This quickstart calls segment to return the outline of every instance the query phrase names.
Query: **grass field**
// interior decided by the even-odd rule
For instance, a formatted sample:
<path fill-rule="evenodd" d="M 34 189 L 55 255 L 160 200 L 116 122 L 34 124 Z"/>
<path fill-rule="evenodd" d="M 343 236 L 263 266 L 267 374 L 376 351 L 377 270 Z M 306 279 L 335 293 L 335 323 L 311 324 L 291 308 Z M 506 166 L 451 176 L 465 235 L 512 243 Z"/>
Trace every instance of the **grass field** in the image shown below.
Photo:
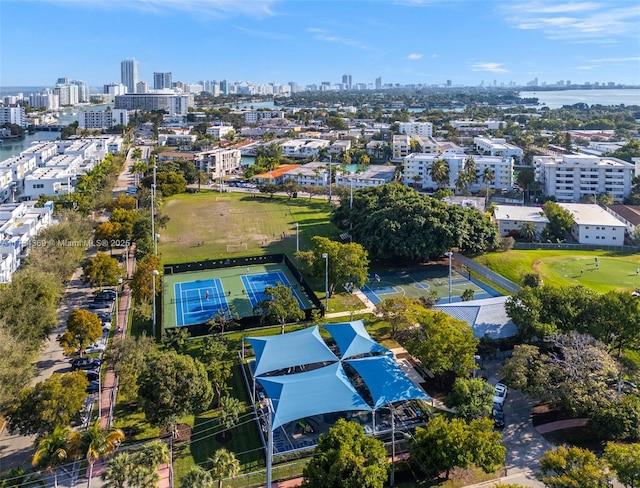
<path fill-rule="evenodd" d="M 640 255 L 634 254 L 613 253 L 604 251 L 522 250 L 512 250 L 507 252 L 491 253 L 477 258 L 478 262 L 488 267 L 494 271 L 517 283 L 521 283 L 524 274 L 536 271 L 545 284 L 555 286 L 581 285 L 598 292 L 605 292 L 613 290 L 632 290 L 640 286 L 640 275 L 635 272 L 640 265 Z M 599 263 L 598 270 L 594 262 L 597 256 Z"/>
<path fill-rule="evenodd" d="M 177 263 L 224 257 L 285 253 L 291 255 L 296 251 L 296 231 L 294 223 L 299 225 L 299 248 L 307 251 L 311 246 L 311 238 L 316 235 L 325 237 L 338 238 L 339 230 L 329 222 L 331 207 L 326 201 L 315 199 L 277 197 L 271 198 L 265 195 L 251 195 L 243 193 L 220 193 L 206 190 L 195 194 L 179 194 L 167 200 L 162 209 L 169 218 L 168 226 L 160 231 L 159 250 L 163 263 Z"/>

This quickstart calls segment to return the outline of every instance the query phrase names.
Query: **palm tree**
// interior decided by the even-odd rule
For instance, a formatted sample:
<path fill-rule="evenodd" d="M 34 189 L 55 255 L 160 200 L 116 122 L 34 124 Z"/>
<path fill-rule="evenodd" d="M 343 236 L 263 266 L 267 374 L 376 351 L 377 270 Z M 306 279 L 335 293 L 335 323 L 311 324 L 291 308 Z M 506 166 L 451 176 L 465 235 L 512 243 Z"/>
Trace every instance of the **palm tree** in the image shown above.
<path fill-rule="evenodd" d="M 482 180 L 484 184 L 485 182 L 486 188 L 486 205 L 488 205 L 489 195 L 489 185 L 494 183 L 495 179 L 495 171 L 489 167 L 485 167 L 485 168 L 482 175 Z"/>
<path fill-rule="evenodd" d="M 213 478 L 219 480 L 218 484 L 218 488 L 221 488 L 223 479 L 235 476 L 240 472 L 240 464 L 233 453 L 230 452 L 223 448 L 217 450 L 209 460 L 212 464 L 211 473 Z"/>
<path fill-rule="evenodd" d="M 469 184 L 473 184 L 477 182 L 478 177 L 477 176 L 477 166 L 475 161 L 473 157 L 469 156 L 465 161 L 465 172 L 467 175 Z"/>
<path fill-rule="evenodd" d="M 33 473 L 26 473 L 23 468 L 20 466 L 6 472 L 4 480 L 0 480 L 0 488 L 32 488 L 36 486 L 46 487 L 45 481 L 38 475 Z"/>
<path fill-rule="evenodd" d="M 71 430 L 69 427 L 62 427 L 56 426 L 51 433 L 37 440 L 36 445 L 36 451 L 32 457 L 32 465 L 43 468 L 48 472 L 53 472 L 54 478 L 54 487 L 57 488 L 57 471 L 58 467 L 64 465 L 72 454 L 69 450 L 70 446 L 68 441 Z"/>
<path fill-rule="evenodd" d="M 124 438 L 124 433 L 119 429 L 102 429 L 97 421 L 84 431 L 72 437 L 74 441 L 72 444 L 77 445 L 80 453 L 81 451 L 89 464 L 89 472 L 87 488 L 90 488 L 94 463 L 101 457 L 107 457 L 114 453 Z"/>
<path fill-rule="evenodd" d="M 179 488 L 214 488 L 214 481 L 210 473 L 201 467 L 196 465 L 182 477 Z"/>
<path fill-rule="evenodd" d="M 433 161 L 430 170 L 431 179 L 436 183 L 439 189 L 442 189 L 450 184 L 450 177 L 449 179 L 450 170 L 449 165 L 447 161 L 443 159 L 440 159 Z"/>
<path fill-rule="evenodd" d="M 412 182 L 413 188 L 417 190 L 418 184 L 422 179 L 422 176 L 418 175 L 419 174 L 414 174 L 411 179 L 412 179 L 413 183 Z"/>
<path fill-rule="evenodd" d="M 467 188 L 468 182 L 468 174 L 464 172 L 459 172 L 457 177 L 454 183 L 455 188 L 461 193 Z"/>
<path fill-rule="evenodd" d="M 130 475 L 134 465 L 134 458 L 127 452 L 122 452 L 113 458 L 109 463 L 105 471 L 101 474 L 101 479 L 106 483 L 102 483 L 104 488 L 126 488 Z"/>
<path fill-rule="evenodd" d="M 237 323 L 239 316 L 235 309 L 235 306 L 232 304 L 225 309 L 219 309 L 214 316 L 207 320 L 206 323 L 209 327 L 209 331 L 212 332 L 216 328 L 220 327 L 220 333 L 224 334 L 226 328 Z"/>
<path fill-rule="evenodd" d="M 519 226 L 519 230 L 520 234 L 523 238 L 527 240 L 532 241 L 537 237 L 537 229 L 534 223 L 529 221 L 525 221 Z"/>
<path fill-rule="evenodd" d="M 144 459 L 145 463 L 156 468 L 161 464 L 169 462 L 170 458 L 169 448 L 166 443 L 158 439 L 155 440 L 145 445 L 140 452 L 140 456 Z"/>
<path fill-rule="evenodd" d="M 132 467 L 128 481 L 130 488 L 153 488 L 157 487 L 160 480 L 160 477 L 155 467 L 143 464 L 137 464 Z"/>

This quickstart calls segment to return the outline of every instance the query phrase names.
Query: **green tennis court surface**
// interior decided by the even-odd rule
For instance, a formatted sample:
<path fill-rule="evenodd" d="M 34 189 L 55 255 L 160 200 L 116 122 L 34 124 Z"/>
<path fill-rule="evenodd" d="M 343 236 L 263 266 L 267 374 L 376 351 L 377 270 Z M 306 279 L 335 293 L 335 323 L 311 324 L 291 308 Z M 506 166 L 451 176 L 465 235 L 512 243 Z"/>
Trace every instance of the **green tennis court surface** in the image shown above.
<path fill-rule="evenodd" d="M 267 297 L 264 293 L 265 286 L 275 286 L 278 282 L 290 287 L 302 310 L 314 307 L 302 286 L 285 264 L 277 263 L 263 264 L 204 270 L 173 274 L 165 274 L 163 278 L 163 327 L 168 328 L 186 326 L 204 323 L 218 312 L 227 310 L 232 307 L 240 318 L 254 316 L 254 306 Z"/>

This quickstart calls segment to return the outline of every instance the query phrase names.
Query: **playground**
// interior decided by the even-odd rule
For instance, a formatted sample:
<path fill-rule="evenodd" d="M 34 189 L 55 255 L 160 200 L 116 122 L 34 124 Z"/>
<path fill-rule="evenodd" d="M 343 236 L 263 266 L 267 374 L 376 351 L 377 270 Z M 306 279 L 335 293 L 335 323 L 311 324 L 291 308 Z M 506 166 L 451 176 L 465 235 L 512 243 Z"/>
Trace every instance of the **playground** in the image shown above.
<path fill-rule="evenodd" d="M 254 308 L 262 301 L 269 297 L 264 293 L 267 286 L 275 286 L 279 283 L 290 287 L 302 310 L 309 309 L 313 306 L 303 286 L 284 263 L 265 263 L 194 271 L 175 274 L 165 274 L 163 281 L 163 323 L 165 328 L 180 327 L 201 324 L 219 313 L 226 313 L 230 310 L 235 311 L 240 318 L 254 316 Z"/>
<path fill-rule="evenodd" d="M 435 293 L 438 303 L 449 303 L 449 268 L 445 265 L 430 265 L 404 270 L 370 275 L 367 282 L 362 290 L 372 303 L 377 304 L 386 299 L 401 296 L 412 298 L 430 297 Z M 458 302 L 462 300 L 462 294 L 467 290 L 473 290 L 473 299 L 480 299 L 500 296 L 500 294 L 486 285 L 476 280 L 469 274 L 452 268 L 451 275 L 451 302 Z"/>

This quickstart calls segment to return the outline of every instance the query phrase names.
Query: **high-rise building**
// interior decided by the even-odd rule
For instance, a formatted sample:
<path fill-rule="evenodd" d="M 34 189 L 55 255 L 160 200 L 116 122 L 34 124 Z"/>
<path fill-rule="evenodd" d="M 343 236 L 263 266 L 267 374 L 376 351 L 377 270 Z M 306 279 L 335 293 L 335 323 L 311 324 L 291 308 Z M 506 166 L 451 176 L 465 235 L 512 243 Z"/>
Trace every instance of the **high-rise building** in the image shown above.
<path fill-rule="evenodd" d="M 344 87 L 344 89 L 349 90 L 352 88 L 352 76 L 349 74 L 344 74 L 342 77 L 342 83 Z"/>
<path fill-rule="evenodd" d="M 147 82 L 143 81 L 139 81 L 136 85 L 136 93 L 140 93 L 144 94 L 145 93 L 149 93 L 149 87 Z"/>
<path fill-rule="evenodd" d="M 81 103 L 86 103 L 90 101 L 90 92 L 88 84 L 86 81 L 78 80 L 73 80 L 69 83 L 78 87 L 78 101 Z"/>
<path fill-rule="evenodd" d="M 121 80 L 122 84 L 126 86 L 128 93 L 133 94 L 136 92 L 136 86 L 138 82 L 138 62 L 134 58 L 130 59 L 127 59 L 121 62 Z"/>
<path fill-rule="evenodd" d="M 171 89 L 172 87 L 172 72 L 154 72 L 154 90 Z"/>
<path fill-rule="evenodd" d="M 382 77 L 379 77 L 375 79 L 375 88 L 378 90 L 382 88 Z"/>

